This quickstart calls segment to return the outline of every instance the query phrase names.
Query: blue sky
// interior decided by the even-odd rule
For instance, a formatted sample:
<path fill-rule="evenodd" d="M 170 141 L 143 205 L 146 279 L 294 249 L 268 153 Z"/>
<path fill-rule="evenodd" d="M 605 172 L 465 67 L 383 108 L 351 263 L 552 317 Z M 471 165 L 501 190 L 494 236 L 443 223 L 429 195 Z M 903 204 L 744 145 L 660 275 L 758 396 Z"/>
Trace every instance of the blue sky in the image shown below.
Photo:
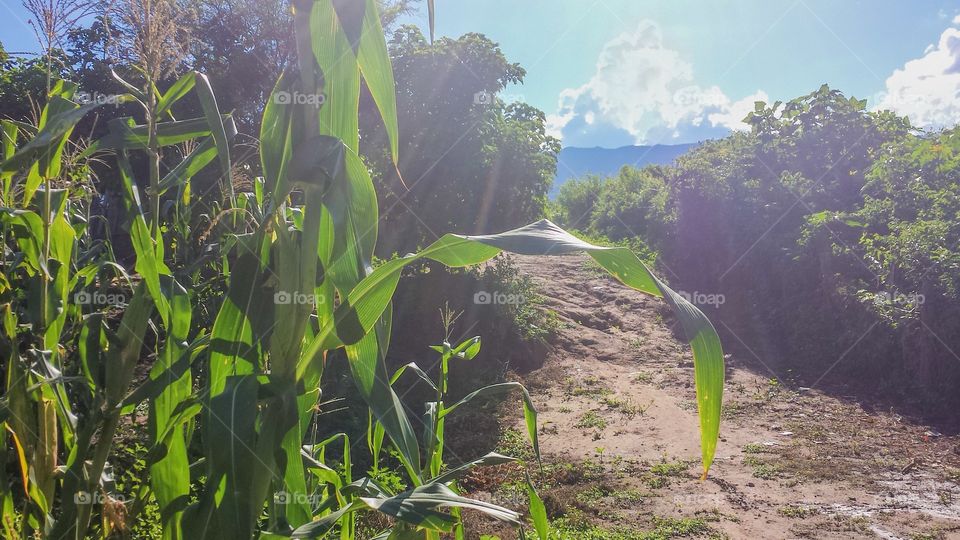
<path fill-rule="evenodd" d="M 437 33 L 454 37 L 475 30 L 499 42 L 509 60 L 521 63 L 528 72 L 524 85 L 505 90 L 507 99 L 521 99 L 542 109 L 550 116 L 551 130 L 568 145 L 613 147 L 626 144 L 692 142 L 742 128 L 739 120 L 755 100 L 790 99 L 818 88 L 823 82 L 869 101 L 873 107 L 892 108 L 910 116 L 915 123 L 937 127 L 960 121 L 960 0 L 482 0 L 437 0 Z M 6 12 L 0 38 L 8 51 L 34 50 L 32 31 L 24 23 L 28 18 L 17 0 L 0 0 L 0 12 Z M 426 26 L 425 12 L 408 17 L 406 21 Z"/>
<path fill-rule="evenodd" d="M 525 84 L 505 91 L 511 99 L 523 99 L 551 115 L 555 134 L 562 135 L 565 145 L 610 147 L 624 144 L 690 142 L 721 135 L 734 128 L 756 99 L 790 99 L 814 90 L 824 83 L 870 101 L 871 107 L 893 108 L 935 128 L 960 121 L 960 72 L 938 77 L 942 64 L 952 58 L 960 65 L 960 2 L 940 0 L 566 0 L 437 0 L 437 30 L 440 35 L 455 36 L 471 31 L 484 33 L 500 44 L 507 57 L 528 69 Z M 913 60 L 914 67 L 888 86 L 890 76 Z M 412 22 L 426 26 L 425 12 L 410 18 Z"/>

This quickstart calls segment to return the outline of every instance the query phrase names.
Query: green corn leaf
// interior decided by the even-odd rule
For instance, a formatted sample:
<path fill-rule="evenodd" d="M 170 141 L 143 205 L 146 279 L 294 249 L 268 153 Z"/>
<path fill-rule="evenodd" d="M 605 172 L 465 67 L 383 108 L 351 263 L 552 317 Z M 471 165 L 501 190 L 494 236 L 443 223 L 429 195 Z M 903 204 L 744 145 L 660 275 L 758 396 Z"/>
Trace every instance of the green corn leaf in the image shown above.
<path fill-rule="evenodd" d="M 348 3 L 356 9 L 363 9 L 357 40 L 351 44 L 357 55 L 357 64 L 380 114 L 390 142 L 390 153 L 395 166 L 399 159 L 400 129 L 397 123 L 397 91 L 393 76 L 393 69 L 387 49 L 387 45 L 383 38 L 383 29 L 380 25 L 380 17 L 377 13 L 376 0 L 352 0 Z M 340 8 L 337 13 L 343 13 Z M 341 23 L 345 23 L 341 17 Z"/>
<path fill-rule="evenodd" d="M 517 390 L 522 393 L 525 422 L 529 438 L 534 449 L 538 462 L 541 460 L 537 427 L 537 411 L 527 389 L 518 382 L 507 382 L 487 386 L 472 392 L 456 403 L 440 411 L 439 416 L 442 419 L 462 405 L 467 403 L 478 397 L 486 397 L 499 395 Z"/>
<path fill-rule="evenodd" d="M 421 380 L 427 384 L 434 392 L 438 392 L 437 387 L 427 374 L 414 362 L 412 362 L 400 367 L 396 372 L 395 372 L 390 381 L 391 385 L 395 383 L 408 369 L 418 376 Z"/>
<path fill-rule="evenodd" d="M 183 184 L 188 181 L 214 159 L 219 153 L 213 137 L 206 137 L 191 153 L 166 174 L 157 187 L 156 194 L 161 195 L 171 188 Z M 233 128 L 227 134 L 229 140 L 236 136 L 235 124 L 228 122 L 228 127 Z M 151 187 L 146 190 L 152 194 Z"/>
<path fill-rule="evenodd" d="M 182 75 L 161 97 L 157 103 L 156 116 L 160 117 L 168 113 L 173 105 L 189 93 L 198 81 L 196 72 L 192 72 Z"/>
<path fill-rule="evenodd" d="M 54 94 L 46 109 L 56 108 L 62 112 L 49 115 L 35 136 L 11 156 L 0 163 L 0 172 L 9 173 L 24 169 L 33 162 L 43 158 L 49 163 L 49 170 L 45 168 L 40 172 L 52 176 L 56 176 L 59 170 L 58 159 L 53 159 L 58 155 L 74 127 L 82 118 L 95 109 L 105 104 L 103 103 L 91 103 L 79 106 L 64 98 Z M 127 98 L 122 96 L 118 98 L 122 101 Z"/>
<path fill-rule="evenodd" d="M 416 434 L 406 415 L 402 404 L 390 385 L 390 381 L 383 362 L 379 358 L 380 350 L 375 332 L 362 337 L 358 343 L 345 347 L 354 381 L 361 395 L 367 403 L 377 420 L 381 423 L 400 453 L 401 459 L 412 481 L 419 484 L 420 457 Z"/>
<path fill-rule="evenodd" d="M 264 310 L 264 306 L 273 304 L 272 291 L 263 287 L 264 273 L 268 270 L 263 262 L 269 260 L 269 254 L 262 252 L 266 244 L 258 234 L 238 237 L 236 250 L 238 257 L 232 268 L 227 296 L 220 308 L 212 328 L 208 376 L 208 390 L 212 397 L 222 392 L 227 376 L 251 374 L 260 368 L 259 342 L 268 327 L 272 325 L 272 310 Z"/>
<path fill-rule="evenodd" d="M 260 152 L 262 168 L 264 173 L 266 190 L 273 195 L 272 200 L 275 204 L 285 198 L 290 189 L 289 184 L 286 180 L 285 169 L 292 156 L 291 134 L 293 107 L 284 99 L 279 98 L 281 92 L 291 93 L 290 77 L 285 71 L 279 78 L 266 103 L 261 123 L 260 140 Z"/>
<path fill-rule="evenodd" d="M 0 120 L 0 152 L 0 160 L 6 160 L 11 158 L 16 152 L 16 145 L 19 133 L 18 127 L 16 123 L 6 120 Z M 0 191 L 0 205 L 7 206 L 5 205 L 13 206 L 12 195 L 12 180 L 14 175 L 13 171 L 0 171 L 0 184 L 2 184 L 2 191 Z"/>
<path fill-rule="evenodd" d="M 510 457 L 493 452 L 487 454 L 482 457 L 450 470 L 445 473 L 429 481 L 432 483 L 445 484 L 463 477 L 476 467 L 481 466 L 490 466 L 503 464 L 517 461 L 516 458 Z"/>
<path fill-rule="evenodd" d="M 209 472 L 207 490 L 215 489 L 217 528 L 220 538 L 241 539 L 249 538 L 260 509 L 250 495 L 250 486 L 258 458 L 253 449 L 256 445 L 257 396 L 259 384 L 255 376 L 231 376 L 226 378 L 223 391 L 212 397 L 204 420 Z"/>
<path fill-rule="evenodd" d="M 196 88 L 200 103 L 207 120 L 211 135 L 216 144 L 217 152 L 221 165 L 221 182 L 227 185 L 230 202 L 234 199 L 233 181 L 229 142 L 232 137 L 227 135 L 230 130 L 225 128 L 224 118 L 220 113 L 214 93 L 208 78 L 203 73 L 195 72 L 194 76 L 196 83 Z M 235 126 L 232 131 L 236 133 Z"/>
<path fill-rule="evenodd" d="M 159 443 L 158 438 L 169 429 L 177 408 L 192 393 L 192 380 L 189 369 L 175 375 L 171 370 L 188 349 L 186 341 L 191 327 L 192 308 L 188 292 L 171 277 L 165 276 L 162 283 L 164 297 L 169 298 L 171 310 L 166 342 L 150 372 L 151 381 L 160 384 L 163 389 L 150 403 L 149 430 L 155 444 Z M 150 466 L 150 483 L 164 520 L 164 530 L 170 531 L 179 530 L 180 512 L 175 509 L 175 505 L 185 506 L 190 490 L 189 460 L 187 454 L 187 443 L 184 430 L 179 427 L 165 441 L 165 455 Z"/>
<path fill-rule="evenodd" d="M 360 498 L 366 505 L 389 516 L 417 526 L 438 531 L 449 532 L 456 523 L 456 519 L 450 515 L 439 511 L 440 508 L 454 507 L 475 510 L 493 518 L 515 524 L 519 524 L 520 516 L 514 511 L 492 504 L 459 496 L 444 484 L 432 483 L 417 487 L 395 496 L 386 499 L 376 498 Z"/>
<path fill-rule="evenodd" d="M 123 414 L 131 414 L 139 404 L 146 400 L 153 400 L 162 393 L 170 381 L 177 381 L 184 377 L 210 343 L 210 335 L 203 335 L 196 338 L 189 346 L 182 350 L 179 358 L 172 364 L 167 365 L 164 370 L 157 372 L 152 369 L 148 380 L 127 395 L 123 401 Z"/>
<path fill-rule="evenodd" d="M 146 150 L 148 146 L 148 133 L 146 125 L 137 125 L 131 117 L 116 118 L 108 122 L 109 130 L 107 134 L 89 146 L 81 153 L 79 157 L 88 157 L 99 151 L 110 150 L 114 151 L 127 150 Z M 196 118 L 187 120 L 164 122 L 158 124 L 157 129 L 158 142 L 161 147 L 174 145 L 211 135 L 209 121 L 205 118 Z M 220 118 L 226 127 L 234 122 L 231 116 L 225 115 Z M 226 131 L 236 131 L 235 125 Z"/>
<path fill-rule="evenodd" d="M 662 298 L 670 305 L 684 329 L 687 339 L 693 350 L 695 365 L 695 379 L 701 428 L 701 443 L 704 474 L 708 471 L 714 456 L 718 437 L 724 374 L 723 352 L 716 331 L 703 313 L 664 284 L 633 254 L 625 248 L 610 248 L 591 245 L 578 239 L 545 219 L 531 225 L 496 235 L 480 236 L 446 235 L 420 253 L 387 262 L 376 269 L 352 290 L 337 309 L 333 320 L 320 330 L 305 351 L 304 358 L 312 358 L 320 351 L 355 342 L 372 329 L 392 298 L 403 267 L 421 258 L 428 258 L 452 267 L 472 265 L 485 261 L 503 251 L 529 255 L 560 255 L 584 251 L 621 282 L 639 291 Z"/>
<path fill-rule="evenodd" d="M 118 157 L 119 170 L 126 193 L 128 202 L 134 209 L 130 230 L 130 239 L 136 254 L 135 269 L 142 277 L 155 303 L 165 326 L 169 324 L 170 312 L 169 300 L 161 288 L 161 276 L 169 276 L 171 272 L 164 262 L 164 247 L 162 234 L 159 228 L 153 236 L 139 205 L 139 195 L 132 174 L 130 165 L 125 153 L 121 153 Z"/>
<path fill-rule="evenodd" d="M 529 500 L 529 512 L 538 536 L 538 540 L 549 540 L 550 527 L 545 506 L 528 476 L 526 480 L 526 484 Z"/>
<path fill-rule="evenodd" d="M 126 89 L 134 97 L 145 107 L 146 107 L 145 103 L 147 102 L 146 96 L 141 89 L 137 87 L 123 78 L 111 68 L 111 76 Z"/>
<path fill-rule="evenodd" d="M 348 148 L 357 153 L 359 146 L 359 130 L 358 111 L 360 91 L 360 69 L 349 39 L 338 15 L 338 9 L 331 0 L 312 1 L 309 24 L 310 36 L 297 36 L 298 39 L 309 39 L 310 43 L 307 49 L 313 51 L 317 66 L 324 79 L 323 96 L 323 106 L 318 108 L 307 105 L 301 107 L 303 114 L 319 114 L 319 134 L 332 136 L 342 139 Z M 352 11 L 348 8 L 344 8 L 344 14 Z M 346 2 L 338 2 L 338 5 L 346 5 Z M 361 4 L 351 0 L 350 4 Z M 382 32 L 378 37 L 383 40 Z"/>
<path fill-rule="evenodd" d="M 429 30 L 431 45 L 434 41 L 435 35 L 435 0 L 427 0 L 428 10 L 429 26 Z"/>
<path fill-rule="evenodd" d="M 119 405 L 131 379 L 142 349 L 144 345 L 143 338 L 151 314 L 154 308 L 154 304 L 145 284 L 141 282 L 138 286 L 122 317 L 120 326 L 115 339 L 107 352 L 106 388 L 109 405 Z"/>

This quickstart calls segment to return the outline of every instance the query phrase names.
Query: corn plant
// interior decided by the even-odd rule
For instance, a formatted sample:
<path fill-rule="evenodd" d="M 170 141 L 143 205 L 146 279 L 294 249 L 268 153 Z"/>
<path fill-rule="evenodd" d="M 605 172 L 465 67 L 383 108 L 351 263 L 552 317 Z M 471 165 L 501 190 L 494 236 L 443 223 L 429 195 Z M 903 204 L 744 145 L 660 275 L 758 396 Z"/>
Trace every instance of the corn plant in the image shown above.
<path fill-rule="evenodd" d="M 464 537 L 459 509 L 473 509 L 520 526 L 523 517 L 515 511 L 459 495 L 455 480 L 473 468 L 513 459 L 493 454 L 450 470 L 443 464 L 444 418 L 472 399 L 518 391 L 523 396 L 527 432 L 539 458 L 535 409 L 527 391 L 514 382 L 485 387 L 448 406 L 445 402 L 447 363 L 476 355 L 480 340 L 438 346 L 442 367 L 436 399 L 428 403 L 421 438 L 394 390 L 384 361 L 391 332 L 391 301 L 404 267 L 424 258 L 455 268 L 486 262 L 503 251 L 544 256 L 584 252 L 625 285 L 663 299 L 674 309 L 694 353 L 705 475 L 712 461 L 718 436 L 724 359 L 715 330 L 703 314 L 662 282 L 628 249 L 599 247 L 580 241 L 546 220 L 500 234 L 480 236 L 445 235 L 425 249 L 371 268 L 379 218 L 373 183 L 359 153 L 358 115 L 361 87 L 365 85 L 382 118 L 394 164 L 398 162 L 398 132 L 393 74 L 375 0 L 292 0 L 298 63 L 282 73 L 264 110 L 260 138 L 261 177 L 251 193 L 233 194 L 229 145 L 233 123 L 219 111 L 205 76 L 190 72 L 161 94 L 150 77 L 139 87 L 117 77 L 130 92 L 122 99 L 142 105 L 145 121 L 113 120 L 108 134 L 79 155 L 111 154 L 123 185 L 129 234 L 136 256 L 133 275 L 110 258 L 87 261 L 72 249 L 85 230 L 67 195 L 52 189 L 60 175 L 60 158 L 73 126 L 94 107 L 72 103 L 73 85 L 56 83 L 38 127 L 3 123 L 3 238 L 19 251 L 5 250 L 1 301 L 7 386 L 0 414 L 3 441 L 21 473 L 22 496 L 7 482 L 0 489 L 3 526 L 9 537 L 83 538 L 92 530 L 106 537 L 151 500 L 159 506 L 164 539 L 197 539 L 354 537 L 359 512 L 380 512 L 395 524 L 376 538 L 437 538 L 446 531 Z M 411 488 L 397 494 L 370 478 L 352 479 L 348 438 L 340 434 L 321 442 L 311 438 L 325 365 L 339 349 L 345 354 L 358 395 L 367 403 L 372 420 L 369 440 L 375 466 L 385 442 L 396 453 Z M 187 235 L 183 216 L 191 211 L 190 178 L 216 158 L 222 169 L 222 196 L 230 217 L 216 237 L 216 256 L 197 262 L 169 255 Z M 144 402 L 149 407 L 149 480 L 126 505 L 111 493 L 110 462 L 118 424 Z M 128 281 L 133 294 L 120 315 L 71 303 L 70 292 Z M 211 325 L 202 324 L 196 292 L 212 269 L 225 288 Z M 200 99 L 203 118 L 174 120 L 171 107 L 191 91 Z M 161 176 L 164 151 L 186 142 L 194 148 Z M 326 448 L 343 441 L 344 473 L 326 464 Z M 534 529 L 544 538 L 542 507 L 530 483 Z M 138 154 L 148 163 L 146 179 L 137 180 L 132 157 Z M 145 360 L 152 362 L 146 380 L 135 378 L 136 366 Z M 163 198 L 184 208 L 164 212 Z M 283 99 L 297 93 L 324 99 Z M 141 202 L 140 185 L 146 185 L 147 205 Z M 101 526 L 90 528 L 98 508 Z M 33 137 L 18 145 L 20 133 Z"/>
<path fill-rule="evenodd" d="M 64 80 L 54 84 L 37 127 L 3 121 L 4 159 L 2 165 L 4 242 L 11 238 L 20 252 L 5 252 L 2 288 L 4 327 L 2 343 L 5 361 L 7 430 L 20 461 L 25 493 L 19 528 L 24 536 L 43 533 L 59 538 L 71 538 L 88 528 L 94 499 L 119 504 L 102 490 L 113 438 L 125 406 L 151 315 L 156 305 L 168 343 L 159 350 L 156 370 L 178 358 L 190 327 L 190 306 L 181 287 L 165 267 L 158 201 L 167 189 L 185 186 L 191 177 L 217 155 L 226 155 L 227 133 L 236 133 L 231 121 L 218 113 L 204 76 L 192 73 L 151 101 L 137 87 L 123 81 L 131 92 L 115 98 L 111 103 L 140 102 L 148 117 L 170 116 L 171 122 L 137 125 L 131 118 L 116 119 L 110 134 L 77 154 L 81 158 L 107 148 L 116 154 L 126 194 L 131 241 L 137 254 L 137 285 L 122 266 L 92 250 L 85 251 L 89 221 L 64 176 L 64 154 L 74 124 L 102 103 L 79 105 L 71 101 L 78 88 Z M 158 162 L 151 165 L 149 196 L 153 211 L 145 214 L 127 155 L 141 150 L 158 159 L 162 147 L 199 139 L 197 149 L 160 178 Z M 208 117 L 176 122 L 169 110 L 199 80 L 201 102 L 209 102 Z M 155 432 L 163 431 L 173 408 L 183 399 L 174 395 L 178 385 L 170 384 L 151 401 L 151 426 Z M 111 298 L 131 297 L 118 327 L 111 329 L 105 313 L 109 307 L 85 301 L 107 295 Z M 4 498 L 4 527 L 9 536 L 17 527 L 11 499 Z M 54 517 L 53 504 L 57 497 L 55 476 L 60 476 L 59 517 Z M 20 133 L 35 135 L 17 149 Z M 178 387 L 190 393 L 189 376 Z M 158 461 L 175 460 L 175 450 Z M 75 365 L 65 365 L 70 350 Z M 154 496 L 163 496 L 162 480 Z M 59 462 L 62 447 L 66 460 Z"/>

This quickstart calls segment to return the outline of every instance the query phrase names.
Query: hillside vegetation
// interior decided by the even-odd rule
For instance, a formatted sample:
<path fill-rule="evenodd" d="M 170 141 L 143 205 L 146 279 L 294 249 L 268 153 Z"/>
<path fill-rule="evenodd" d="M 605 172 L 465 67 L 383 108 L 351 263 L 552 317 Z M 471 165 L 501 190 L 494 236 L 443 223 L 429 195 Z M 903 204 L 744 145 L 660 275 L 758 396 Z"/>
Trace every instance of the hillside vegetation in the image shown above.
<path fill-rule="evenodd" d="M 955 389 L 960 380 L 960 304 L 958 300 L 960 277 L 960 221 L 960 129 L 924 133 L 890 112 L 869 112 L 861 101 L 826 87 L 787 103 L 758 104 L 747 120 L 752 130 L 702 144 L 669 167 L 625 168 L 606 181 L 588 177 L 562 186 L 556 210 L 562 223 L 614 241 L 641 240 L 657 254 L 659 267 L 674 286 L 685 291 L 713 316 L 728 345 L 802 386 L 849 383 L 852 389 L 912 406 L 916 411 L 949 421 L 958 403 Z"/>

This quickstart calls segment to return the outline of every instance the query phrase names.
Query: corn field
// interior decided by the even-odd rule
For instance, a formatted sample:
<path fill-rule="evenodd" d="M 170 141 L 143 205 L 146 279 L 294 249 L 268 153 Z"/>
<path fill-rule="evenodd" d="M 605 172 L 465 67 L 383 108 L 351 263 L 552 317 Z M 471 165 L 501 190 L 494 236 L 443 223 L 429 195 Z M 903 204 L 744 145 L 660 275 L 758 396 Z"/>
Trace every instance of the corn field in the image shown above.
<path fill-rule="evenodd" d="M 0 483 L 1 530 L 6 538 L 111 538 L 151 500 L 159 507 L 163 539 L 358 538 L 357 523 L 363 513 L 381 513 L 389 524 L 376 539 L 466 537 L 461 510 L 478 511 L 516 526 L 521 534 L 545 540 L 552 534 L 533 479 L 527 481 L 529 506 L 524 512 L 461 496 L 457 481 L 472 469 L 516 460 L 496 453 L 452 468 L 445 463 L 444 421 L 470 400 L 508 394 L 521 396 L 528 439 L 539 458 L 537 410 L 526 389 L 516 382 L 478 388 L 458 402 L 447 403 L 447 365 L 471 360 L 480 351 L 481 337 L 435 346 L 444 368 L 436 381 L 414 364 L 389 374 L 384 359 L 391 332 L 391 301 L 405 266 L 428 259 L 450 267 L 476 266 L 504 252 L 548 257 L 583 251 L 625 286 L 662 298 L 672 308 L 694 353 L 704 476 L 711 466 L 718 437 L 724 374 L 723 353 L 714 327 L 699 310 L 664 284 L 630 250 L 589 245 L 545 220 L 515 230 L 484 236 L 446 235 L 420 251 L 372 267 L 379 217 L 373 182 L 359 152 L 358 106 L 365 87 L 380 113 L 394 164 L 399 163 L 396 91 L 376 1 L 293 0 L 297 63 L 278 79 L 263 114 L 258 150 L 263 174 L 247 189 L 238 187 L 229 149 L 237 131 L 231 116 L 222 112 L 206 75 L 190 71 L 162 92 L 149 69 L 137 81 L 117 78 L 128 91 L 117 100 L 138 107 L 143 114 L 111 121 L 107 135 L 91 142 L 74 137 L 74 126 L 104 103 L 79 103 L 75 83 L 53 80 L 37 125 L 2 121 L 2 205 L 3 271 L 0 275 L 1 348 L 4 383 L 0 409 L 4 468 L 18 473 Z M 371 478 L 354 478 L 349 464 L 351 441 L 343 434 L 319 441 L 313 434 L 328 355 L 339 348 L 344 351 L 356 390 L 371 413 L 366 446 L 376 469 L 387 451 L 396 456 L 410 489 L 397 492 Z M 92 233 L 100 218 L 68 172 L 95 158 L 108 164 L 123 179 L 122 221 L 136 260 L 130 265 L 119 259 L 111 242 Z M 147 477 L 133 499 L 123 500 L 115 491 L 111 464 L 120 427 L 145 414 L 149 436 Z M 219 167 L 221 204 L 201 220 L 191 179 L 206 167 Z M 419 418 L 407 413 L 392 385 L 413 373 L 436 395 Z M 171 107 L 189 97 L 201 103 L 202 117 L 175 119 Z M 323 97 L 321 105 L 277 98 L 296 94 Z M 342 464 L 328 459 L 327 450 L 342 445 Z"/>

